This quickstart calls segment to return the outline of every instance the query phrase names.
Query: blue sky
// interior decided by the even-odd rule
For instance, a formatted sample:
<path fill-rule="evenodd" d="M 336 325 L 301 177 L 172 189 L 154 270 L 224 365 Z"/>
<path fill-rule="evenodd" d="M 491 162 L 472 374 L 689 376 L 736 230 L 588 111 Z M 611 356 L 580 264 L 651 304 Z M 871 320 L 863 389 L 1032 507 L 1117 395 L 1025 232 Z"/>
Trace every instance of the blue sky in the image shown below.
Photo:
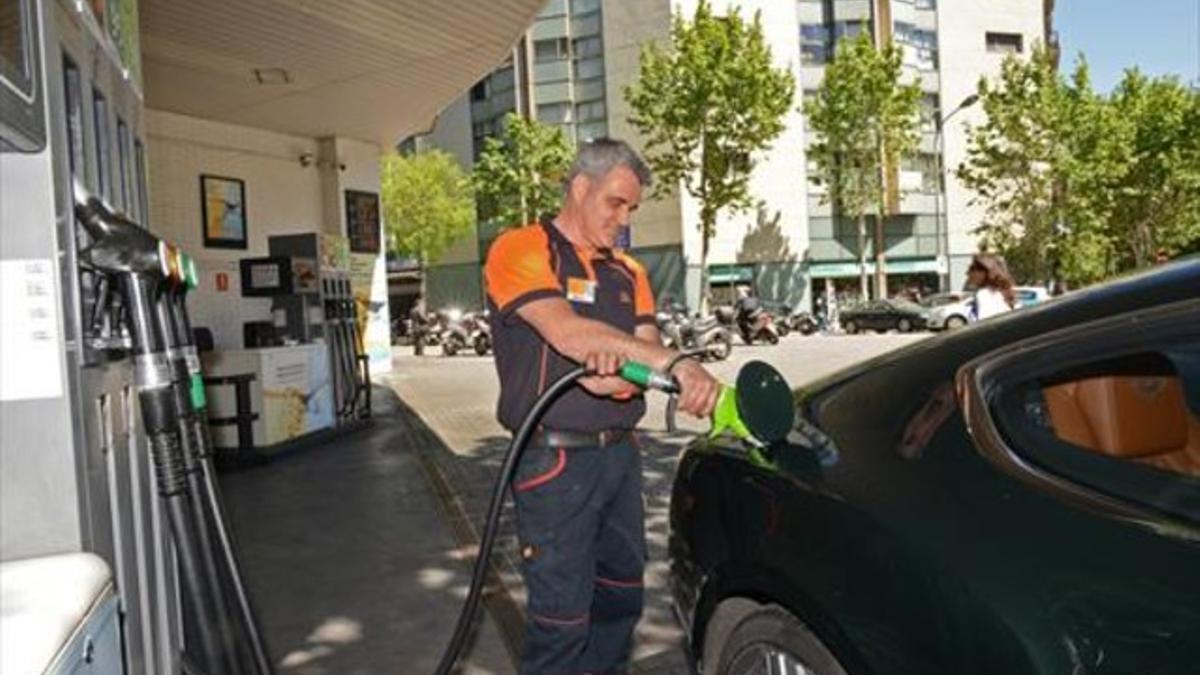
<path fill-rule="evenodd" d="M 1097 90 L 1107 92 L 1119 81 L 1125 68 L 1136 65 L 1145 73 L 1153 75 L 1176 74 L 1185 82 L 1192 82 L 1200 86 L 1200 0 L 1057 0 L 1054 21 L 1062 47 L 1062 70 L 1069 73 L 1079 52 L 1085 55 Z"/>

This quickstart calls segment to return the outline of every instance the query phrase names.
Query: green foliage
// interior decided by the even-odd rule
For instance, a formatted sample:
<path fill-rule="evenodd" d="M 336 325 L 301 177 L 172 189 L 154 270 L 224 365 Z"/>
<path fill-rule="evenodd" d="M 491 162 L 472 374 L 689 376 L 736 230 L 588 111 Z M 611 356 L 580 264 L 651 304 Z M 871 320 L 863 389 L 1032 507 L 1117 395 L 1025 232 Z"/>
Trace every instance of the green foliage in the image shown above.
<path fill-rule="evenodd" d="M 1153 263 L 1157 252 L 1179 253 L 1200 233 L 1200 95 L 1170 78 L 1151 80 L 1132 69 L 1108 98 L 1092 90 L 1086 62 L 1079 60 L 1069 79 L 1058 75 L 1050 53 L 1038 46 L 1029 61 L 1007 58 L 995 83 L 982 79 L 978 89 L 988 121 L 969 130 L 968 157 L 956 173 L 987 211 L 979 230 L 985 245 L 1005 255 L 1017 278 L 1029 281 L 1062 280 L 1072 285 L 1089 284 L 1117 273 Z"/>
<path fill-rule="evenodd" d="M 773 67 L 770 49 L 764 39 L 760 15 L 747 22 L 736 10 L 723 17 L 714 16 L 708 0 L 702 0 L 689 21 L 677 12 L 672 20 L 670 45 L 647 44 L 641 51 L 639 80 L 623 92 L 632 109 L 629 121 L 641 134 L 646 146 L 646 159 L 657 175 L 656 196 L 668 194 L 679 184 L 701 204 L 700 223 L 702 238 L 702 270 L 706 263 L 709 242 L 715 231 L 717 214 L 724 209 L 745 210 L 754 206 L 748 183 L 755 163 L 754 154 L 763 151 L 785 128 L 783 119 L 791 107 L 796 87 L 789 69 Z"/>
<path fill-rule="evenodd" d="M 405 157 L 397 153 L 381 158 L 380 175 L 382 198 L 389 251 L 417 257 L 425 263 L 436 262 L 450 245 L 471 231 L 475 221 L 474 203 L 469 179 L 451 155 L 436 150 Z"/>
<path fill-rule="evenodd" d="M 840 213 L 858 220 L 860 263 L 865 261 L 865 215 L 874 214 L 878 225 L 889 214 L 886 176 L 903 158 L 914 154 L 919 141 L 921 83 L 902 84 L 902 52 L 894 43 L 878 49 L 865 31 L 854 39 L 844 39 L 838 44 L 834 60 L 826 67 L 825 76 L 815 96 L 804 102 L 803 111 L 815 139 L 807 154 L 815 165 L 814 177 L 829 188 L 822 198 Z M 877 259 L 882 262 L 883 228 L 877 225 L 875 247 Z M 884 271 L 880 264 L 878 274 L 881 279 Z"/>
<path fill-rule="evenodd" d="M 483 151 L 475 166 L 472 179 L 480 204 L 481 217 L 492 227 L 501 229 L 530 223 L 543 216 L 558 211 L 563 193 L 563 182 L 573 159 L 573 148 L 560 128 L 525 119 L 514 112 L 505 117 L 503 137 L 486 139 Z"/>

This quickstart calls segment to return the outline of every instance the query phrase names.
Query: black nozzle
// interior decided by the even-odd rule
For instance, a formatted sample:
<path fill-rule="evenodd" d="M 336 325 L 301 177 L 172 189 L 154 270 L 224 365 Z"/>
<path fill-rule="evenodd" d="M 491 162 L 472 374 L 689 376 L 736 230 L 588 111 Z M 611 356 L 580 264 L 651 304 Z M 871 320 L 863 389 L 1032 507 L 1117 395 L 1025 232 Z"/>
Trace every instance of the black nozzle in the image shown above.
<path fill-rule="evenodd" d="M 76 216 L 93 240 L 87 251 L 88 263 L 102 271 L 110 273 L 129 273 L 147 275 L 162 278 L 166 273 L 160 253 L 160 240 L 123 214 L 115 211 L 101 199 L 91 194 L 77 182 L 73 185 Z"/>

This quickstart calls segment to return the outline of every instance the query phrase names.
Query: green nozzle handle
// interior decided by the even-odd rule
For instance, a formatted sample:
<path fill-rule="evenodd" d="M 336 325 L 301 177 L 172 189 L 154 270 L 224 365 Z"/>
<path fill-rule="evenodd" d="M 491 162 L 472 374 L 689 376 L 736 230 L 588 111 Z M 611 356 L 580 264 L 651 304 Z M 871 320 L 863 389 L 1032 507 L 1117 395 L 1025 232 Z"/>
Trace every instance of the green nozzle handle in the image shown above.
<path fill-rule="evenodd" d="M 669 393 L 679 393 L 679 384 L 670 376 L 656 371 L 646 364 L 635 362 L 628 362 L 621 367 L 619 375 L 627 381 L 646 389 L 653 389 Z"/>

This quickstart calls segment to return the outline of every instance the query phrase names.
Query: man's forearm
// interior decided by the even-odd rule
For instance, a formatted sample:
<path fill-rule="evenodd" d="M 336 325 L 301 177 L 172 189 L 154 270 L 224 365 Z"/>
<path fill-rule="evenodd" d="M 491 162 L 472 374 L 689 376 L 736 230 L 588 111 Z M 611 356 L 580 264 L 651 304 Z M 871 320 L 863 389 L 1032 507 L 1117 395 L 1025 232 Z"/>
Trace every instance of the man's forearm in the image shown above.
<path fill-rule="evenodd" d="M 656 369 L 664 367 L 675 353 L 656 343 L 642 339 L 602 322 L 580 316 L 574 312 L 564 300 L 556 298 L 534 301 L 517 310 L 519 315 L 534 328 L 555 351 L 576 362 L 582 362 L 589 354 L 605 352 L 620 354 L 624 359 L 645 363 Z"/>

